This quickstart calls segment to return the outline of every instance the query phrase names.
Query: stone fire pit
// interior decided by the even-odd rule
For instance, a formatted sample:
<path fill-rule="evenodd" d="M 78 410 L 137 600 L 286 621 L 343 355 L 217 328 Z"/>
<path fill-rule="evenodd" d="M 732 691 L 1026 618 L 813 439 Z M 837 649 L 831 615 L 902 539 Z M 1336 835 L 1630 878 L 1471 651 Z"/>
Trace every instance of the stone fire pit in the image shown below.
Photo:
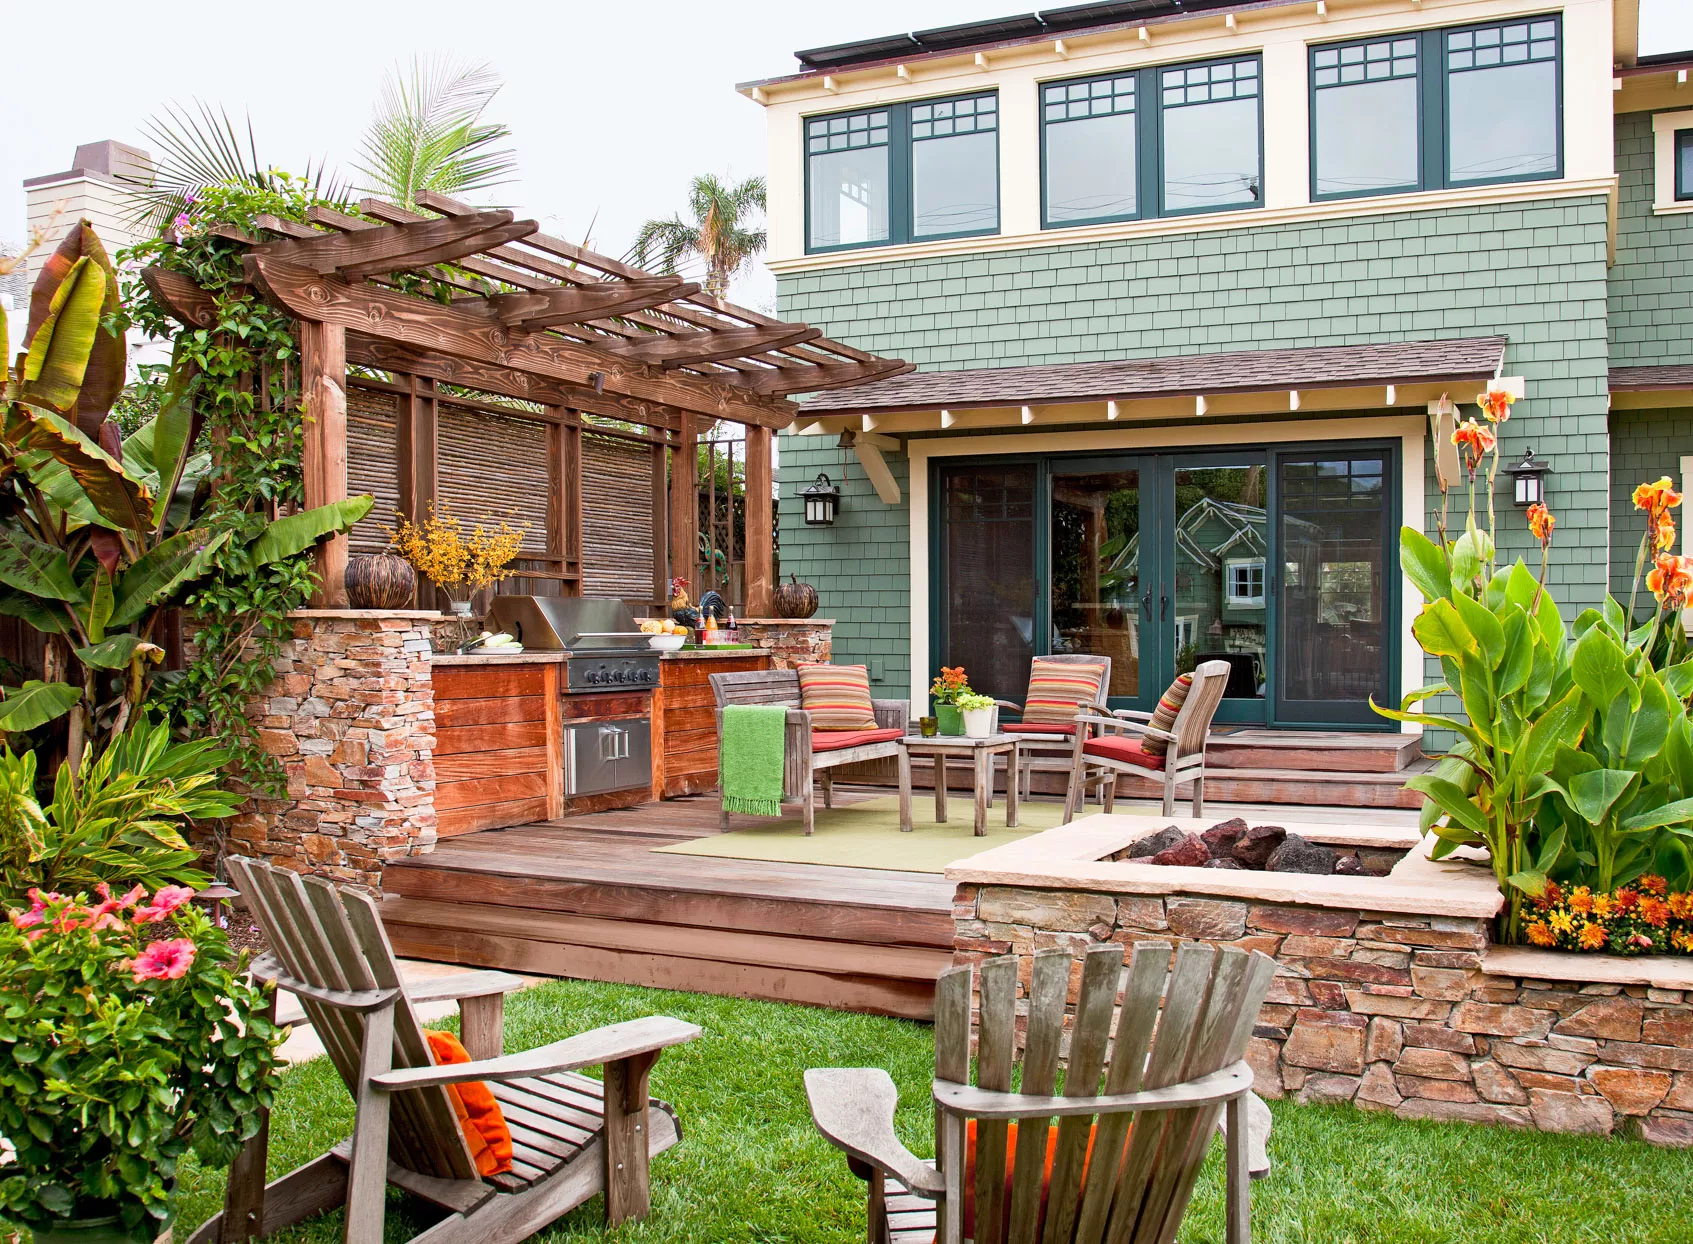
<path fill-rule="evenodd" d="M 1479 1122 L 1563 1132 L 1610 1133 L 1625 1124 L 1656 1144 L 1693 1145 L 1693 960 L 1588 956 L 1490 944 L 1492 923 L 1503 902 L 1484 859 L 1431 860 L 1414 826 L 1275 823 L 1315 844 L 1382 864 L 1383 875 L 1325 875 L 1150 863 L 1125 857 L 1134 842 L 1167 825 L 1200 836 L 1218 820 L 1097 814 L 957 862 L 945 874 L 955 885 L 955 959 L 964 962 L 1058 946 L 1076 952 L 1096 943 L 1188 939 L 1245 946 L 1273 955 L 1280 966 L 1249 1051 L 1262 1096 L 1348 1102 L 1406 1117 Z"/>

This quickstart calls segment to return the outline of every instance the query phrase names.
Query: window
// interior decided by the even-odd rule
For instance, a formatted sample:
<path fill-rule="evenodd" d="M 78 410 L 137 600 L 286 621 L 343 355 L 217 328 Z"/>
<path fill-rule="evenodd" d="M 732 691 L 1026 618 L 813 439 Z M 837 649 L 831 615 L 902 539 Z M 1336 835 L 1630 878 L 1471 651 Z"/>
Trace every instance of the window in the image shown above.
<path fill-rule="evenodd" d="M 1265 591 L 1265 563 L 1263 559 L 1252 560 L 1229 561 L 1225 563 L 1225 604 L 1231 608 L 1263 608 Z"/>
<path fill-rule="evenodd" d="M 1259 60 L 1253 57 L 1188 65 L 1169 66 L 1044 84 L 1041 89 L 1043 227 L 1052 227 L 1251 206 L 1262 202 L 1262 137 Z"/>
<path fill-rule="evenodd" d="M 1311 51 L 1312 195 L 1321 199 L 1556 177 L 1561 171 L 1560 21 L 1556 16 L 1314 47 Z"/>
<path fill-rule="evenodd" d="M 997 95 L 989 93 L 806 119 L 807 186 L 807 249 L 813 251 L 994 232 L 998 227 Z"/>
<path fill-rule="evenodd" d="M 1693 130 L 1681 130 L 1676 132 L 1674 141 L 1675 179 L 1675 200 L 1680 201 L 1693 200 Z"/>

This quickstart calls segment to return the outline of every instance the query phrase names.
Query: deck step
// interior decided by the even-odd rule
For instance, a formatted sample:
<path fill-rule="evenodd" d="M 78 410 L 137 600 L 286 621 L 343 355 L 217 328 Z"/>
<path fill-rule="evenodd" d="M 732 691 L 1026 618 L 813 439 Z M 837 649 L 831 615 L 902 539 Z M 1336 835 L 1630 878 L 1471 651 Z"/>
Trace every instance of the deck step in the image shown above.
<path fill-rule="evenodd" d="M 1390 772 L 1343 772 L 1302 769 L 1209 769 L 1205 793 L 1207 805 L 1236 802 L 1246 803 L 1304 804 L 1369 808 L 1420 809 L 1423 799 L 1422 793 L 1405 788 L 1406 780 L 1433 767 L 1433 761 L 1423 757 L 1401 770 Z M 1117 796 L 1135 799 L 1160 798 L 1161 786 L 1149 780 L 1120 776 Z M 1178 808 L 1189 788 L 1178 790 Z"/>
<path fill-rule="evenodd" d="M 1265 770 L 1308 770 L 1355 773 L 1389 773 L 1401 771 L 1422 757 L 1419 735 L 1245 729 L 1214 734 L 1207 745 L 1207 763 L 1214 768 Z"/>

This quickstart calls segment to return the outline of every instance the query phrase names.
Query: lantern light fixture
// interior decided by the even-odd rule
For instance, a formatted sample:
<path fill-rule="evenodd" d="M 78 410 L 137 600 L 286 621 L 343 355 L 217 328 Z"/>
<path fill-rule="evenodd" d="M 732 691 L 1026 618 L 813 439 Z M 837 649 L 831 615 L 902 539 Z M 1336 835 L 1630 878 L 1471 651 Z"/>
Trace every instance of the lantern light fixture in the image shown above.
<path fill-rule="evenodd" d="M 1544 504 L 1545 496 L 1544 477 L 1552 472 L 1549 464 L 1534 457 L 1532 448 L 1525 450 L 1521 460 L 1507 466 L 1506 470 L 1514 480 L 1514 504 L 1521 509 L 1537 504 Z"/>
<path fill-rule="evenodd" d="M 828 526 L 833 524 L 839 505 L 841 494 L 828 475 L 820 472 L 814 482 L 803 490 L 801 495 L 804 503 L 804 522 L 811 526 Z"/>

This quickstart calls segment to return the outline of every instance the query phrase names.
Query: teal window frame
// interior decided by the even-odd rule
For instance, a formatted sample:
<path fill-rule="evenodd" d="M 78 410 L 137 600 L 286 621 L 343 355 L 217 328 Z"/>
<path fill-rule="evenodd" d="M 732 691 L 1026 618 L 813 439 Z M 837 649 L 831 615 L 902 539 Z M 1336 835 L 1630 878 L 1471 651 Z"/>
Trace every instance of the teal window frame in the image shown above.
<path fill-rule="evenodd" d="M 1693 201 L 1693 179 L 1684 178 L 1686 152 L 1693 149 L 1693 129 L 1682 129 L 1674 132 L 1672 147 L 1674 199 L 1679 202 Z"/>
<path fill-rule="evenodd" d="M 1055 230 L 1126 221 L 1247 210 L 1265 205 L 1264 80 L 1261 54 L 1253 53 L 1147 66 L 1142 68 L 1043 81 L 1037 84 L 1037 118 L 1040 132 L 1039 161 L 1042 230 Z M 1252 64 L 1254 69 L 1258 138 L 1258 197 L 1255 202 L 1169 209 L 1164 200 L 1162 124 L 1165 108 L 1163 74 L 1229 64 Z M 1057 221 L 1050 220 L 1047 154 L 1049 128 L 1082 118 L 1047 119 L 1048 92 L 1125 78 L 1134 80 L 1136 211 L 1130 213 Z M 1171 106 L 1186 107 L 1209 100 Z"/>
<path fill-rule="evenodd" d="M 1435 190 L 1558 179 L 1564 175 L 1565 147 L 1562 22 L 1560 13 L 1546 13 L 1422 30 L 1410 36 L 1417 40 L 1419 180 L 1416 185 L 1383 189 L 1318 192 L 1316 93 L 1330 87 L 1318 85 L 1319 54 L 1405 39 L 1406 35 L 1379 35 L 1312 45 L 1308 48 L 1308 81 L 1310 192 L 1313 201 L 1384 196 Z M 1554 27 L 1550 38 L 1556 86 L 1554 128 L 1558 150 L 1552 171 L 1461 179 L 1451 176 L 1449 130 L 1451 77 L 1456 74 L 1485 71 L 1496 66 L 1454 66 L 1449 36 L 1529 27 L 1548 22 Z M 1531 38 L 1527 40 L 1530 47 L 1549 40 Z"/>
<path fill-rule="evenodd" d="M 990 89 L 802 117 L 801 143 L 804 166 L 804 229 L 807 255 L 976 236 L 990 236 L 1001 232 L 999 113 L 997 89 Z M 995 135 L 993 183 L 995 188 L 994 222 L 991 227 L 916 236 L 912 162 L 914 143 L 935 140 L 949 135 L 913 136 L 913 110 L 930 110 L 937 105 L 992 99 L 993 126 L 991 132 L 981 127 L 978 111 L 973 132 L 990 132 Z M 811 195 L 813 126 L 865 116 L 875 113 L 887 113 L 889 172 L 888 238 L 827 246 L 812 245 Z"/>

